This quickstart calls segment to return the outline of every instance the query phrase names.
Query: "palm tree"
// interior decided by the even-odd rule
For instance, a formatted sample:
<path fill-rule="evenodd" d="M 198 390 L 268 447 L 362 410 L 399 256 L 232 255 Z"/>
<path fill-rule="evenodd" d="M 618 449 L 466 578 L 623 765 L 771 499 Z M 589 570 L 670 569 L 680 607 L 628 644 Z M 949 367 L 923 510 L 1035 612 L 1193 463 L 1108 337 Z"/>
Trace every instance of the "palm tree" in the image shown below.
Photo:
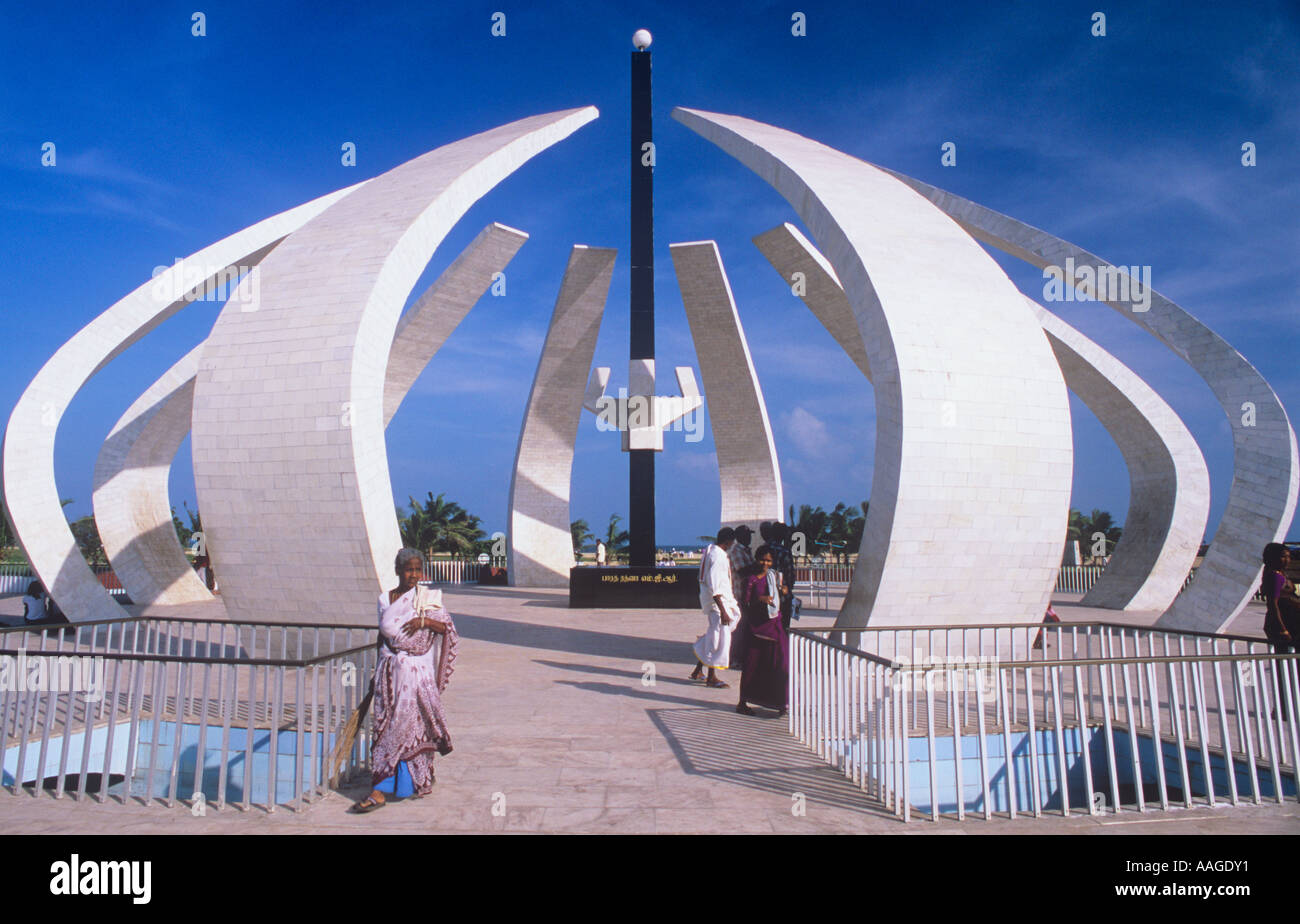
<path fill-rule="evenodd" d="M 1067 540 L 1079 540 L 1082 548 L 1090 551 L 1095 541 L 1094 537 L 1101 533 L 1100 543 L 1104 546 L 1104 556 L 1109 556 L 1122 534 L 1122 528 L 1114 524 L 1113 518 L 1110 512 L 1094 509 L 1087 516 L 1076 510 L 1070 509 L 1067 530 Z"/>
<path fill-rule="evenodd" d="M 591 540 L 596 538 L 589 525 L 585 519 L 580 519 L 571 522 L 571 530 L 572 542 L 575 555 L 579 553 L 584 546 Z"/>
<path fill-rule="evenodd" d="M 616 514 L 611 514 L 605 539 L 606 548 L 608 561 L 613 561 L 621 553 L 626 551 L 629 540 L 629 533 L 625 530 L 617 530 L 622 518 Z"/>
<path fill-rule="evenodd" d="M 828 513 L 820 506 L 800 505 L 797 518 L 792 517 L 794 524 L 794 531 L 802 533 L 805 538 L 805 546 L 810 554 L 816 554 L 818 547 L 827 545 Z"/>
<path fill-rule="evenodd" d="M 862 519 L 856 507 L 847 507 L 843 502 L 839 502 L 828 516 L 826 524 L 827 542 L 833 555 L 837 556 L 846 562 L 853 531 L 853 523 Z"/>
<path fill-rule="evenodd" d="M 427 557 L 436 552 L 449 553 L 458 557 L 467 557 L 479 550 L 485 537 L 479 518 L 470 514 L 454 502 L 445 500 L 445 493 L 434 497 L 430 491 L 422 506 L 409 496 L 409 514 L 404 516 L 398 508 L 399 526 L 404 545 L 421 550 Z"/>

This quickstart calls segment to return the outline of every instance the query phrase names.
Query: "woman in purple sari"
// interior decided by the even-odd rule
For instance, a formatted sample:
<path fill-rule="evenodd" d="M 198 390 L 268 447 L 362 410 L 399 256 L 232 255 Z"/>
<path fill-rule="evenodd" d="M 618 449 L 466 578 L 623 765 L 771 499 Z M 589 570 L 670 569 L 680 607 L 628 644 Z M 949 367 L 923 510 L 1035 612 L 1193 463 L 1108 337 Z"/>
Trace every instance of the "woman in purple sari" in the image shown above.
<path fill-rule="evenodd" d="M 396 589 L 382 593 L 378 601 L 380 645 L 373 690 L 372 794 L 352 807 L 357 814 L 373 811 L 386 805 L 385 792 L 401 797 L 408 789 L 417 797 L 430 793 L 434 784 L 433 762 L 435 754 L 446 754 L 453 750 L 440 699 L 456 659 L 458 638 L 455 627 L 441 600 L 441 591 L 427 589 L 418 584 L 423 572 L 423 556 L 416 550 L 402 549 L 394 565 L 400 583 Z"/>
<path fill-rule="evenodd" d="M 755 552 L 755 564 L 744 579 L 741 601 L 742 617 L 739 631 L 746 636 L 737 713 L 754 716 L 749 702 L 774 709 L 783 715 L 786 710 L 788 671 L 788 637 L 781 618 L 779 576 L 772 568 L 774 555 L 771 548 L 765 544 Z"/>

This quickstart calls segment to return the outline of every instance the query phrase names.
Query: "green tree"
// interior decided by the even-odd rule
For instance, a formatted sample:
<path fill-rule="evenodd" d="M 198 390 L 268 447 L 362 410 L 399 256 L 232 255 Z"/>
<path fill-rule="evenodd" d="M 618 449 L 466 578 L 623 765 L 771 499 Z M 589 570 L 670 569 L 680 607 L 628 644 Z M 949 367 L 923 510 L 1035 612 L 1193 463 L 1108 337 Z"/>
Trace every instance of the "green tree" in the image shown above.
<path fill-rule="evenodd" d="M 86 561 L 93 566 L 108 564 L 93 516 L 85 516 L 69 524 L 76 543 Z"/>
<path fill-rule="evenodd" d="M 826 539 L 829 551 L 845 562 L 850 551 L 857 551 L 850 548 L 854 531 L 854 523 L 863 520 L 856 507 L 849 507 L 840 501 L 826 518 Z M 858 529 L 859 543 L 861 534 L 861 525 Z"/>
<path fill-rule="evenodd" d="M 1101 534 L 1106 556 L 1110 555 L 1122 535 L 1122 527 L 1115 525 L 1110 512 L 1094 509 L 1087 516 L 1076 510 L 1070 509 L 1067 530 L 1067 540 L 1079 540 L 1081 553 L 1085 556 L 1094 557 L 1092 553 L 1097 534 Z"/>
<path fill-rule="evenodd" d="M 589 525 L 585 519 L 580 519 L 571 522 L 571 530 L 572 542 L 575 555 L 579 553 L 584 546 L 590 541 L 596 538 Z"/>
<path fill-rule="evenodd" d="M 485 537 L 479 517 L 471 515 L 458 504 L 445 499 L 445 494 L 440 494 L 435 498 L 429 491 L 423 506 L 409 496 L 409 511 L 406 515 L 398 508 L 399 529 L 405 546 L 418 549 L 428 556 L 437 553 L 449 553 L 457 557 L 469 557 L 486 548 Z"/>
<path fill-rule="evenodd" d="M 864 500 L 861 504 L 861 516 L 854 516 L 849 522 L 849 536 L 847 553 L 856 554 L 860 550 L 865 528 L 866 518 L 869 506 L 869 500 Z"/>
<path fill-rule="evenodd" d="M 14 545 L 16 540 L 9 523 L 7 509 L 1 496 L 0 498 L 0 550 L 6 549 Z"/>
<path fill-rule="evenodd" d="M 613 561 L 626 553 L 629 542 L 629 533 L 625 530 L 619 531 L 618 526 L 622 519 L 618 514 L 611 514 L 609 521 L 605 538 L 607 561 Z"/>
<path fill-rule="evenodd" d="M 171 509 L 173 525 L 176 531 L 179 542 L 183 548 L 189 549 L 193 543 L 195 534 L 203 532 L 199 512 L 190 510 L 187 502 L 182 502 L 189 521 L 188 527 L 180 519 L 174 506 Z"/>
<path fill-rule="evenodd" d="M 827 533 L 829 514 L 820 506 L 801 505 L 798 510 L 798 517 L 792 517 L 794 531 L 803 534 L 805 547 L 809 555 L 814 555 L 823 552 L 828 543 Z"/>

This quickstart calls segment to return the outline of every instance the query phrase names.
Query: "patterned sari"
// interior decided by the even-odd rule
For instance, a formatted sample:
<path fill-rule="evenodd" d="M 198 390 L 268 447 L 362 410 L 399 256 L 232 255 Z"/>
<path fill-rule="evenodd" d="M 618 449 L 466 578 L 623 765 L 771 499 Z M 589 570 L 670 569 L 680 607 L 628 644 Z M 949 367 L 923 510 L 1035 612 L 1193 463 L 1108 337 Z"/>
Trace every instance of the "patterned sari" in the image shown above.
<path fill-rule="evenodd" d="M 381 594 L 378 603 L 381 644 L 375 679 L 372 712 L 374 739 L 372 750 L 372 785 L 379 789 L 379 784 L 396 774 L 403 762 L 416 794 L 430 793 L 434 784 L 433 763 L 435 753 L 446 754 L 453 750 L 440 698 L 452 673 L 458 646 L 458 637 L 449 614 L 442 604 L 440 591 L 431 591 L 418 585 L 390 604 L 388 591 Z M 408 636 L 401 628 L 418 617 L 426 617 L 447 625 L 445 635 L 424 628 Z"/>

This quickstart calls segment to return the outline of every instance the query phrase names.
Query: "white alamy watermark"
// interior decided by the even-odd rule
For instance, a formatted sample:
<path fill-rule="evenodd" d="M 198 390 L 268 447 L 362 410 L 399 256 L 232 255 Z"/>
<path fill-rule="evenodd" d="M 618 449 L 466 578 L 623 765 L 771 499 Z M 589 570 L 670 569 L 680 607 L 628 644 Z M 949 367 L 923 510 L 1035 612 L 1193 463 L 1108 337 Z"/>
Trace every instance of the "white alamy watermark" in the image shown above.
<path fill-rule="evenodd" d="M 1129 305 L 1132 311 L 1140 313 L 1149 311 L 1151 300 L 1151 266 L 1077 265 L 1073 257 L 1068 257 L 1063 265 L 1048 265 L 1043 268 L 1043 299 L 1048 302 L 1091 301 L 1103 301 L 1113 304 Z"/>
<path fill-rule="evenodd" d="M 100 657 L 44 654 L 28 655 L 25 649 L 20 649 L 16 655 L 0 655 L 0 690 L 11 692 L 56 692 L 83 693 L 87 702 L 96 702 L 103 696 L 105 677 L 104 659 Z"/>
<path fill-rule="evenodd" d="M 80 860 L 80 855 L 73 853 L 68 861 L 56 861 L 50 866 L 51 877 L 49 888 L 53 895 L 130 895 L 134 904 L 148 904 L 151 899 L 151 861 L 100 860 Z"/>
<path fill-rule="evenodd" d="M 155 266 L 152 272 L 151 294 L 156 304 L 169 305 L 181 301 L 189 302 L 202 301 L 238 303 L 244 311 L 256 310 L 260 293 L 260 275 L 253 266 L 218 266 L 177 258 L 172 266 L 162 265 Z"/>
<path fill-rule="evenodd" d="M 615 432 L 625 430 L 639 430 L 653 427 L 656 411 L 661 419 L 670 419 L 671 423 L 663 426 L 664 432 L 685 432 L 685 442 L 692 443 L 703 440 L 702 423 L 702 404 L 686 409 L 690 399 L 680 396 L 664 396 L 628 395 L 627 387 L 620 387 L 617 396 L 606 394 L 596 400 L 596 426 L 600 432 Z"/>
<path fill-rule="evenodd" d="M 912 657 L 900 655 L 895 659 L 899 665 L 913 668 L 896 672 L 894 682 L 895 688 L 907 691 L 913 689 L 941 692 L 981 691 L 987 696 L 993 696 L 997 686 L 998 658 L 991 656 L 943 656 L 923 654 L 921 649 L 915 648 Z"/>

